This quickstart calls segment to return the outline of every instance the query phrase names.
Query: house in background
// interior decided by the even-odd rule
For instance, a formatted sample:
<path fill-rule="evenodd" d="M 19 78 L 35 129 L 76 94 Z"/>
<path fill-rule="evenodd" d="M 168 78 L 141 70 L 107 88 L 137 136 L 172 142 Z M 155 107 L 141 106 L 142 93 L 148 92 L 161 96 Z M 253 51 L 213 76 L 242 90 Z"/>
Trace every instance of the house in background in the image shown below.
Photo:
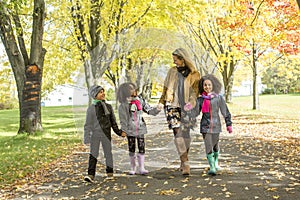
<path fill-rule="evenodd" d="M 246 81 L 241 81 L 243 82 L 239 85 L 241 86 L 233 86 L 232 91 L 232 96 L 249 96 L 253 95 L 253 81 L 251 80 L 244 80 Z M 258 94 L 261 94 L 265 88 L 265 84 L 264 86 L 261 82 L 261 80 L 259 77 L 258 82 Z"/>
<path fill-rule="evenodd" d="M 56 88 L 44 97 L 43 96 L 41 102 L 42 106 L 65 106 L 72 105 L 76 106 L 81 105 L 88 105 L 89 98 L 87 88 L 68 84 L 63 84 L 65 85 L 59 85 L 55 87 Z"/>

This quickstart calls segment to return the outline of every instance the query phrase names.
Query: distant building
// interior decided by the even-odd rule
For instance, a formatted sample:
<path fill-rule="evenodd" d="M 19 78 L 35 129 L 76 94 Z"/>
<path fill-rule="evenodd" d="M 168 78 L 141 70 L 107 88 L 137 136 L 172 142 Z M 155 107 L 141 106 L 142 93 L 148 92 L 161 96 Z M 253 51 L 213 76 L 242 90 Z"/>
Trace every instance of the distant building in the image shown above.
<path fill-rule="evenodd" d="M 242 82 L 240 86 L 233 86 L 232 91 L 232 96 L 249 96 L 253 95 L 253 81 L 251 80 L 242 81 Z M 258 82 L 258 94 L 261 94 L 265 87 L 266 86 L 261 83 L 261 79 L 259 77 Z"/>
<path fill-rule="evenodd" d="M 87 88 L 79 86 L 69 85 L 70 84 L 66 84 L 62 85 L 59 85 L 55 87 L 56 88 L 44 97 L 42 98 L 41 102 L 42 106 L 61 106 L 76 105 L 74 106 L 81 105 L 87 105 L 89 100 Z"/>

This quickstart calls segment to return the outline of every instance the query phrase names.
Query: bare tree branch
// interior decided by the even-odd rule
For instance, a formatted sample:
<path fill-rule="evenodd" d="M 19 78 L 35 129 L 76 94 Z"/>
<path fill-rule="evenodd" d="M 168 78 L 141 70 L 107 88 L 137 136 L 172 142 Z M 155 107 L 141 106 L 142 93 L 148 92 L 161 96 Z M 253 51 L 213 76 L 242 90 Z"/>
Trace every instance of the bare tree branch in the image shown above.
<path fill-rule="evenodd" d="M 18 41 L 20 50 L 24 60 L 25 65 L 28 65 L 29 63 L 29 59 L 25 44 L 23 35 L 24 33 L 23 28 L 20 21 L 19 15 L 16 13 L 13 13 L 12 15 L 14 22 L 16 26 L 17 34 Z M 16 11 L 17 12 L 17 9 L 15 9 Z"/>
<path fill-rule="evenodd" d="M 259 10 L 261 6 L 264 1 L 265 0 L 262 0 L 257 8 L 256 13 L 254 18 L 250 24 L 251 27 L 257 18 L 260 12 Z"/>

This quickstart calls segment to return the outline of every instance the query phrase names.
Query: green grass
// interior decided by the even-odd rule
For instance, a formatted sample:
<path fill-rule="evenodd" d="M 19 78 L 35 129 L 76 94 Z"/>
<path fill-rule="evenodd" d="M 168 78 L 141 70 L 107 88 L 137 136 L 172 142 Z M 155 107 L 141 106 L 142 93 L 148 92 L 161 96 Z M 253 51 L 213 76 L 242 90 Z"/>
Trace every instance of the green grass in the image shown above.
<path fill-rule="evenodd" d="M 0 136 L 3 135 L 10 136 L 15 135 L 18 130 L 19 126 L 18 121 L 19 123 L 19 111 L 14 109 L 15 110 L 1 110 L 0 113 L 0 120 L 1 118 L 0 125 Z"/>
<path fill-rule="evenodd" d="M 253 111 L 253 101 L 252 96 L 240 97 L 233 97 L 232 103 L 228 104 L 229 109 L 232 114 L 237 115 L 264 115 L 272 117 L 292 119 L 300 120 L 300 94 L 297 95 L 263 95 L 259 96 L 259 109 Z"/>
<path fill-rule="evenodd" d="M 17 179 L 22 178 L 28 174 L 32 173 L 38 169 L 44 167 L 51 162 L 70 153 L 74 146 L 81 142 L 81 136 L 80 132 L 76 127 L 76 123 L 74 111 L 72 107 L 43 107 L 42 109 L 43 133 L 38 133 L 32 136 L 29 136 L 25 134 L 17 134 L 19 123 L 19 114 L 18 110 L 6 110 L 0 111 L 0 115 L 1 119 L 0 124 L 0 158 L 1 162 L 0 169 L 0 185 L 4 186 L 13 182 Z"/>

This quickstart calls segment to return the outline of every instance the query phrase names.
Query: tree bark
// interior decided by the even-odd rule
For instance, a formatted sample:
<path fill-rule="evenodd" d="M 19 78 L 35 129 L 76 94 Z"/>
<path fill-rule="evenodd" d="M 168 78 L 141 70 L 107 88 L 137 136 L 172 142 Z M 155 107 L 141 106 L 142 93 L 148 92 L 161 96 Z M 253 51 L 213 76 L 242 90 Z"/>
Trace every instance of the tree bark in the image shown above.
<path fill-rule="evenodd" d="M 24 87 L 22 97 L 22 104 L 20 112 L 20 124 L 19 133 L 27 133 L 31 134 L 37 131 L 41 131 L 42 129 L 41 114 L 40 96 L 42 75 L 42 70 L 36 65 L 29 65 L 28 67 L 27 65 L 25 72 L 26 80 L 24 84 Z"/>
<path fill-rule="evenodd" d="M 256 56 L 257 50 L 256 50 L 254 42 L 253 41 L 252 52 L 252 60 L 253 76 L 253 110 L 258 110 L 259 108 L 259 103 L 258 88 L 257 79 L 258 73 L 258 69 L 257 69 L 258 67 L 256 61 L 257 63 L 257 58 Z"/>

